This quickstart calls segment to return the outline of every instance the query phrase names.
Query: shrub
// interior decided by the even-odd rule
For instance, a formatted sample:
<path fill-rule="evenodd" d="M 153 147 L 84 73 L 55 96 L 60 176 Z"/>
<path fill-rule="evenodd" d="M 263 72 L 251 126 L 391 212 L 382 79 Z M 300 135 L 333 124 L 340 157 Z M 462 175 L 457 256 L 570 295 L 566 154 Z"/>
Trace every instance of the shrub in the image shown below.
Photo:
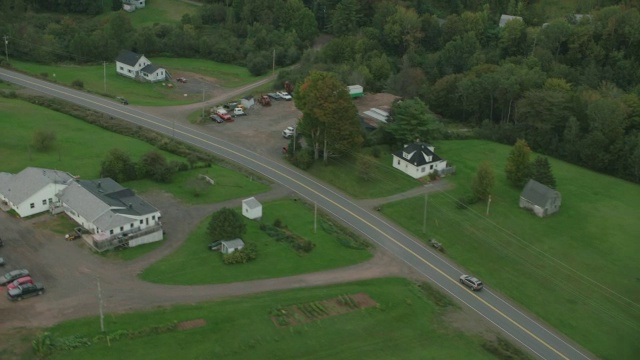
<path fill-rule="evenodd" d="M 459 209 L 466 209 L 471 205 L 478 203 L 480 199 L 473 194 L 468 194 L 457 199 L 456 206 Z"/>
<path fill-rule="evenodd" d="M 283 226 L 282 222 L 279 218 L 277 219 L 273 222 L 273 226 L 277 228 L 282 228 Z"/>
<path fill-rule="evenodd" d="M 48 78 L 48 73 L 46 72 L 42 72 L 41 71 L 40 76 L 44 78 Z"/>
<path fill-rule="evenodd" d="M 245 263 L 257 259 L 257 245 L 253 243 L 246 243 L 244 247 L 229 254 L 223 255 L 223 263 L 226 265 Z"/>
<path fill-rule="evenodd" d="M 84 84 L 83 81 L 79 80 L 75 80 L 72 82 L 72 86 L 79 89 L 83 89 L 84 88 Z"/>
<path fill-rule="evenodd" d="M 37 130 L 34 134 L 32 140 L 32 147 L 37 151 L 43 152 L 51 149 L 56 139 L 56 135 L 54 131 L 50 130 Z"/>

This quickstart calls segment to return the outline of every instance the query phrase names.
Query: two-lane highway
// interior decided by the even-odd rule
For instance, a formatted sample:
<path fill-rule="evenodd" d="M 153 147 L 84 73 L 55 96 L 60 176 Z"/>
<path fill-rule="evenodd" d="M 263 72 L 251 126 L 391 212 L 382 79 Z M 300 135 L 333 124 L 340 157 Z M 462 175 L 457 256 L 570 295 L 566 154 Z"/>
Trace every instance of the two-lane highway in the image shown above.
<path fill-rule="evenodd" d="M 507 335 L 539 357 L 546 359 L 588 359 L 593 356 L 580 350 L 568 340 L 549 330 L 548 326 L 532 319 L 495 294 L 486 286 L 482 292 L 474 293 L 458 283 L 460 271 L 421 243 L 403 231 L 390 224 L 373 212 L 360 208 L 347 196 L 291 167 L 278 163 L 219 138 L 199 132 L 168 119 L 160 118 L 110 100 L 40 80 L 0 68 L 0 79 L 20 85 L 130 122 L 176 138 L 242 165 L 289 188 L 355 229 L 408 264 L 446 292 L 471 308 L 499 328 Z"/>

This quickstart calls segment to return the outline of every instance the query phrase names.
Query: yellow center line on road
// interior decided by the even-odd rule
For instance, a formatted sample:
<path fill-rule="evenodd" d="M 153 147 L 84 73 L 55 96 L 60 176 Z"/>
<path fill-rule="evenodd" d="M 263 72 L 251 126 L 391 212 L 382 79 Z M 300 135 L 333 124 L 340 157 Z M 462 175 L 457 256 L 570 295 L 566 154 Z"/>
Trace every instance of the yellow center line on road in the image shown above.
<path fill-rule="evenodd" d="M 138 119 L 164 128 L 169 131 L 177 132 L 185 136 L 225 150 L 256 164 L 267 168 L 285 178 L 286 178 L 331 203 L 373 229 L 406 251 L 414 256 L 422 262 L 448 279 L 456 285 L 467 290 L 467 288 L 460 284 L 434 265 L 384 232 L 376 226 L 337 203 L 331 199 L 326 197 L 321 193 L 280 171 L 270 167 L 265 164 L 258 161 L 247 156 L 195 135 L 173 128 L 169 125 L 167 125 L 129 113 L 123 110 L 99 103 L 92 100 L 86 99 L 71 93 L 66 92 L 33 82 L 29 80 L 20 79 L 11 75 L 5 74 L 5 76 L 11 77 L 31 84 L 75 98 L 92 103 L 99 106 L 105 107 Z M 520 329 L 527 334 L 564 359 L 568 360 L 570 359 L 549 344 L 534 334 L 510 317 L 483 299 L 475 293 L 471 292 L 472 296 Z"/>

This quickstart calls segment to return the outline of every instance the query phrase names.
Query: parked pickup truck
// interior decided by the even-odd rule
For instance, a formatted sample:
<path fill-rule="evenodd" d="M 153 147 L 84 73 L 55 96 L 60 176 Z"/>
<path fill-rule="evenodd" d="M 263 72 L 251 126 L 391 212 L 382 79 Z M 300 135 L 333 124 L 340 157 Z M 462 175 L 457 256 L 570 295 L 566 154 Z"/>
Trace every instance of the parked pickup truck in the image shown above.
<path fill-rule="evenodd" d="M 234 108 L 232 113 L 234 117 L 235 116 L 243 116 L 247 115 L 242 108 L 237 107 L 235 108 Z"/>

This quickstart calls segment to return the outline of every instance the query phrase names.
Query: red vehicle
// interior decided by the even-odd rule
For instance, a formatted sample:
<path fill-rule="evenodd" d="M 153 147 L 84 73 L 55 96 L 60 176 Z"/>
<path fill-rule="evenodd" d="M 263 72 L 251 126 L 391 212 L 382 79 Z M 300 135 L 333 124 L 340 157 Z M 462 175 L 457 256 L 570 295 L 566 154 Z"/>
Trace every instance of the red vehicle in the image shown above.
<path fill-rule="evenodd" d="M 17 279 L 7 285 L 7 290 L 13 289 L 21 285 L 29 283 L 29 284 L 33 284 L 32 278 L 30 276 L 26 276 Z"/>

